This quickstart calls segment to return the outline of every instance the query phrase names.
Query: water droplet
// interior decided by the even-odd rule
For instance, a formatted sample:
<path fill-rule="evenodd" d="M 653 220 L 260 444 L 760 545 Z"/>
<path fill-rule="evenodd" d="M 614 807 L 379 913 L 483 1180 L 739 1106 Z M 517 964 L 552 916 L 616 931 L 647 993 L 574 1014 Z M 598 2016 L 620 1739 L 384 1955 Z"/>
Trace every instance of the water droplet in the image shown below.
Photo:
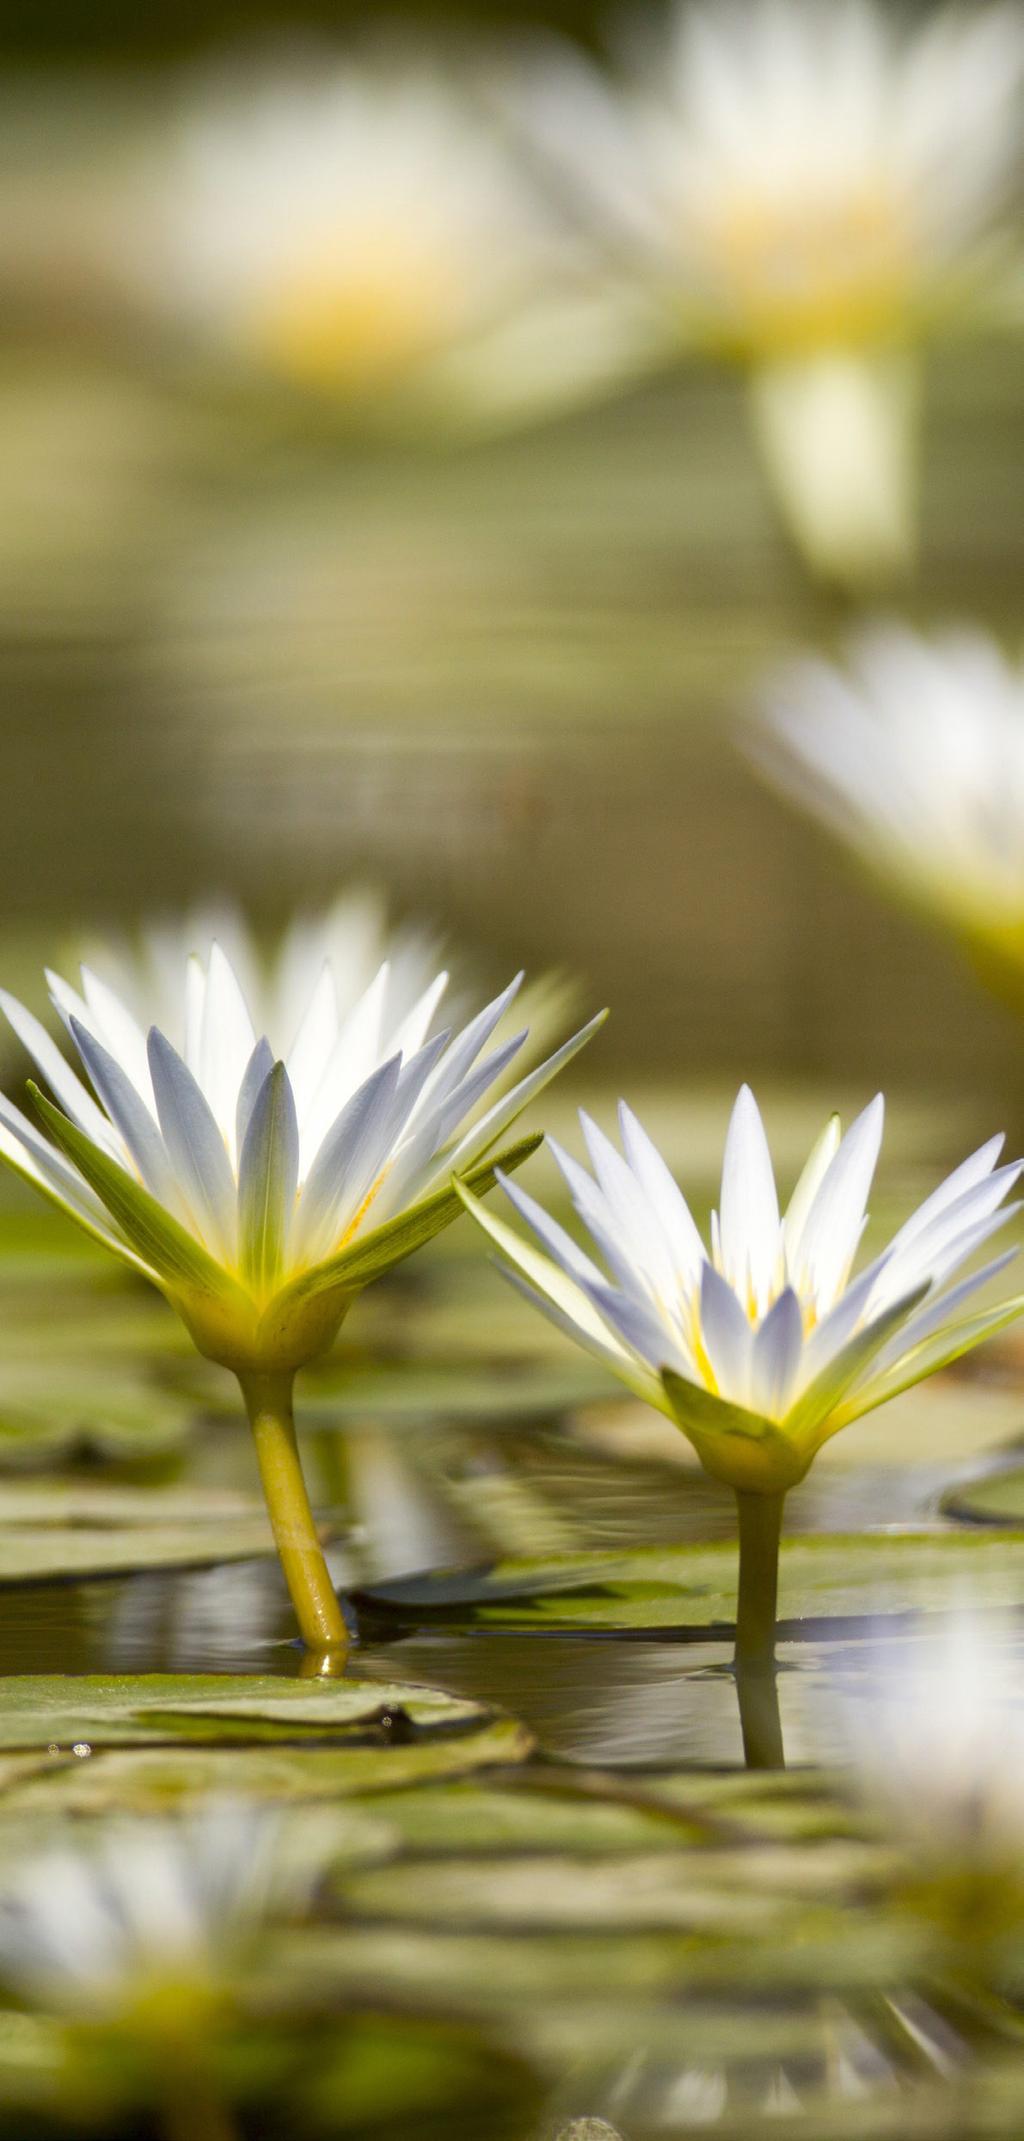
<path fill-rule="evenodd" d="M 92 1750 L 91 1745 L 86 1742 L 79 1742 L 73 1744 L 72 1751 L 73 1755 L 78 1758 L 85 1758 L 91 1756 Z"/>

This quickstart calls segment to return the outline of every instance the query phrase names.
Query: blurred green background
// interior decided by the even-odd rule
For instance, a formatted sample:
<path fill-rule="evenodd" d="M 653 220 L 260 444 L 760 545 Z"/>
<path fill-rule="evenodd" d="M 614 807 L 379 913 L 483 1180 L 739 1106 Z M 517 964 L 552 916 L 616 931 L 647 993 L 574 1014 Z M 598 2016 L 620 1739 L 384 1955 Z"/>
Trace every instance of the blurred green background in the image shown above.
<path fill-rule="evenodd" d="M 952 949 L 879 896 L 841 855 L 759 785 L 737 743 L 747 698 L 766 666 L 798 645 L 839 644 L 849 616 L 810 588 L 779 527 L 748 439 L 740 381 L 699 361 L 593 405 L 476 441 L 374 444 L 345 439 L 317 409 L 174 368 L 138 329 L 121 333 L 50 290 L 21 289 L 0 344 L 0 705 L 4 799 L 0 886 L 6 972 L 17 987 L 68 933 L 227 890 L 269 925 L 356 874 L 386 880 L 399 908 L 426 912 L 493 965 L 568 966 L 614 1011 L 594 1073 L 922 1088 L 1024 1121 L 1018 1026 L 980 987 Z M 996 336 L 928 363 L 921 571 L 899 608 L 924 624 L 963 617 L 1015 634 L 1024 547 L 1024 385 L 1017 342 Z M 127 8 L 110 1 L 92 9 L 16 10 L 8 25 L 9 196 L 15 234 L 24 170 L 44 168 L 57 193 L 78 168 L 74 138 L 54 147 L 53 85 L 71 111 L 110 97 L 115 148 L 119 102 L 174 58 L 282 28 L 270 6 Z M 596 8 L 468 5 L 444 15 L 457 48 L 473 22 L 494 29 L 542 21 L 593 33 Z M 385 40 L 439 20 L 426 6 L 385 13 L 323 6 L 301 16 L 343 42 L 353 25 Z"/>

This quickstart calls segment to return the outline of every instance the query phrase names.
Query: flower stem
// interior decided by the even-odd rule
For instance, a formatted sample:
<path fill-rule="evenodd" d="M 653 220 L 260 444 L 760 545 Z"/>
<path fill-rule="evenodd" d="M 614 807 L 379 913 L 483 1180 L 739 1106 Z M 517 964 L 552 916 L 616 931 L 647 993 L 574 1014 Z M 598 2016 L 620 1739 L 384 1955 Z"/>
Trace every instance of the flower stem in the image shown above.
<path fill-rule="evenodd" d="M 294 1375 L 286 1373 L 277 1375 L 244 1375 L 239 1378 L 256 1444 L 260 1473 L 280 1560 L 303 1639 L 309 1649 L 320 1653 L 345 1651 L 347 1633 L 340 1605 L 328 1572 L 316 1530 L 302 1472 L 295 1432 L 292 1401 Z"/>
<path fill-rule="evenodd" d="M 776 1685 L 775 1646 L 779 1551 L 784 1495 L 737 1491 L 739 1530 L 739 1582 L 736 1626 L 735 1671 L 745 1758 L 749 1768 L 781 1768 L 786 1766 Z"/>

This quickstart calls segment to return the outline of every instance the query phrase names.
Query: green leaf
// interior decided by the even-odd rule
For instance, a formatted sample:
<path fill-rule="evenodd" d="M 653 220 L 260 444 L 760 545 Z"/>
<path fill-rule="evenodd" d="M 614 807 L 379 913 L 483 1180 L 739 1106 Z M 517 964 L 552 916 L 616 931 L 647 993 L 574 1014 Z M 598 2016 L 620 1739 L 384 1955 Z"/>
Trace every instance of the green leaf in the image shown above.
<path fill-rule="evenodd" d="M 0 1748 L 45 1748 L 87 1741 L 91 1746 L 149 1744 L 172 1747 L 184 1740 L 217 1744 L 338 1739 L 355 1731 L 361 1740 L 372 1731 L 386 1748 L 403 1745 L 408 1731 L 460 1732 L 494 1716 L 479 1704 L 429 1689 L 358 1679 L 319 1680 L 262 1676 L 150 1674 L 102 1676 L 14 1675 L 0 1681 Z"/>
<path fill-rule="evenodd" d="M 0 1484 L 0 1585 L 60 1578 L 126 1573 L 146 1569 L 211 1565 L 273 1554 L 274 1546 L 267 1515 L 258 1502 L 242 1496 L 202 1490 L 135 1489 L 49 1482 L 36 1485 Z"/>
<path fill-rule="evenodd" d="M 105 1154 L 30 1081 L 28 1089 L 44 1125 L 98 1195 L 131 1244 L 160 1277 L 170 1285 L 245 1303 L 247 1298 L 221 1265 L 138 1183 Z"/>
<path fill-rule="evenodd" d="M 358 1596 L 375 1614 L 395 1614 L 404 1620 L 510 1628 L 727 1630 L 735 1620 L 737 1558 L 734 1544 L 672 1548 L 650 1547 L 624 1553 L 572 1553 L 544 1559 L 506 1559 L 485 1570 L 460 1574 L 440 1572 L 366 1587 Z M 977 1608 L 1018 1604 L 1024 1555 L 1024 1534 L 991 1536 L 950 1531 L 942 1534 L 800 1536 L 782 1542 L 779 1616 L 787 1640 L 802 1636 L 800 1623 L 946 1609 L 959 1586 L 968 1589 Z"/>
<path fill-rule="evenodd" d="M 275 1308 L 285 1313 L 288 1307 L 334 1289 L 355 1292 L 430 1241 L 461 1214 L 462 1207 L 456 1189 L 450 1185 L 357 1240 L 353 1246 L 301 1276 L 279 1295 Z M 543 1133 L 537 1133 L 509 1147 L 489 1161 L 470 1170 L 465 1178 L 471 1187 L 484 1191 L 493 1186 L 496 1168 L 511 1173 L 528 1159 L 543 1142 Z"/>
<path fill-rule="evenodd" d="M 61 1350 L 58 1333 L 57 1358 L 8 1359 L 0 1348 L 0 1467 L 24 1468 L 53 1462 L 56 1457 L 156 1457 L 182 1445 L 194 1421 L 196 1408 L 191 1399 L 117 1363 L 68 1360 Z"/>
<path fill-rule="evenodd" d="M 356 1798 L 372 1808 L 375 1793 L 407 1793 L 413 1788 L 492 1769 L 504 1772 L 527 1759 L 533 1738 L 519 1722 L 465 1704 L 450 1714 L 428 1713 L 417 1726 L 412 1691 L 395 1710 L 401 1730 L 382 1728 L 374 1714 L 340 1723 L 312 1718 L 290 1725 L 284 1720 L 272 1731 L 257 1719 L 170 1710 L 149 1719 L 169 1743 L 161 1746 L 104 1746 L 93 1725 L 83 1727 L 83 1739 L 93 1750 L 90 1758 L 75 1757 L 65 1741 L 57 1758 L 37 1755 L 32 1773 L 14 1776 L 0 1797 L 0 1815 L 10 1820 L 57 1815 L 102 1817 L 124 1813 L 156 1815 L 203 1803 L 212 1795 L 231 1794 L 266 1803 L 335 1806 Z M 342 1837 L 343 1857 L 371 1863 L 397 1848 L 398 1830 L 367 1821 L 352 1835 Z M 320 1744 L 326 1732 L 335 1744 Z"/>
<path fill-rule="evenodd" d="M 610 1789 L 606 1796 L 577 1791 L 554 1772 L 541 1783 L 518 1779 L 515 1786 L 474 1782 L 436 1785 L 430 1792 L 392 1792 L 371 1801 L 374 1818 L 389 1827 L 395 1844 L 418 1855 L 468 1854 L 569 1853 L 576 1859 L 595 1859 L 628 1851 L 675 1851 L 683 1841 L 707 1840 L 707 1825 L 698 1814 L 619 1801 Z"/>

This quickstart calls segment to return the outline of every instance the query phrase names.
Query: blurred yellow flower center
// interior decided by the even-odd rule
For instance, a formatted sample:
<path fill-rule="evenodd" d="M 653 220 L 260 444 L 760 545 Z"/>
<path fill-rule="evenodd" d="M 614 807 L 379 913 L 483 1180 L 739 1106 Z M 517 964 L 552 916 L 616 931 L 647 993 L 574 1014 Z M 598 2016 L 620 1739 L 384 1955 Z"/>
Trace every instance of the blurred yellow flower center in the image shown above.
<path fill-rule="evenodd" d="M 364 241 L 356 249 L 345 235 L 296 259 L 247 320 L 246 337 L 262 364 L 301 383 L 344 395 L 356 395 L 391 386 L 420 362 L 443 337 L 458 306 L 459 289 L 453 263 L 437 251 L 391 233 Z"/>
<path fill-rule="evenodd" d="M 909 252 L 903 218 L 889 188 L 875 184 L 840 194 L 824 190 L 818 199 L 809 191 L 804 197 L 772 200 L 752 190 L 740 189 L 724 200 L 706 230 L 709 265 L 731 301 L 738 336 L 756 353 L 812 348 L 873 338 L 889 329 L 906 306 L 910 274 Z"/>

